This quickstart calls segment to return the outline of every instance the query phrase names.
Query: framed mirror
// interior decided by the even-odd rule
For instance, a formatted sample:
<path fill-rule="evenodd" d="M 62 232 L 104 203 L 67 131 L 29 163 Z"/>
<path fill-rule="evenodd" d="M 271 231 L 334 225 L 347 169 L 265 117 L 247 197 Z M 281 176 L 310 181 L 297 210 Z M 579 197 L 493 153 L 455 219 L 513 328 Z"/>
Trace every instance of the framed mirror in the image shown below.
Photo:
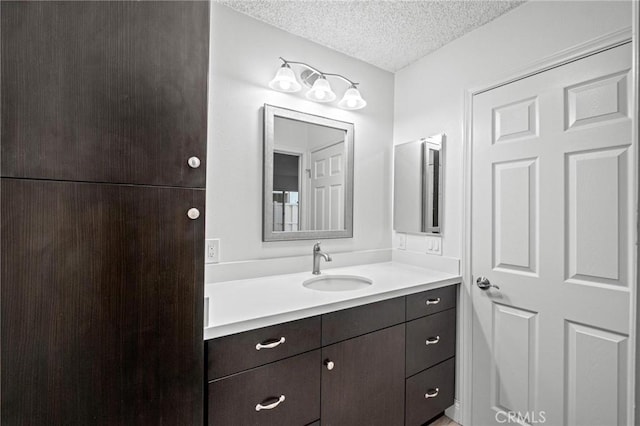
<path fill-rule="evenodd" d="M 443 182 L 444 170 L 444 150 L 445 134 L 440 134 L 430 137 L 398 145 L 394 149 L 394 231 L 416 234 L 424 233 L 442 235 Z"/>
<path fill-rule="evenodd" d="M 265 104 L 264 111 L 263 241 L 274 241 L 337 238 L 353 238 L 353 154 L 354 124 Z"/>

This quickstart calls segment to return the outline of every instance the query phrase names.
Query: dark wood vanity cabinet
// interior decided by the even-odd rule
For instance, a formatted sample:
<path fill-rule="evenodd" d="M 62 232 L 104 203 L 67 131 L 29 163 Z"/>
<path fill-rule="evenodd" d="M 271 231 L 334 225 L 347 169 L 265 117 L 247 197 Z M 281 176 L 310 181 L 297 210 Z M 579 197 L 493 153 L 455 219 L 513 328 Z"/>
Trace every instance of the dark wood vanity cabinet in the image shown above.
<path fill-rule="evenodd" d="M 35 424 L 62 425 L 197 425 L 203 423 L 204 391 L 203 325 L 206 114 L 209 14 L 208 2 L 1 2 L 0 6 L 1 192 L 1 263 L 0 267 L 1 319 L 1 423 L 8 425 Z M 199 168 L 190 167 L 187 161 L 192 155 L 203 161 Z M 200 217 L 186 215 L 190 209 L 198 209 Z"/>
<path fill-rule="evenodd" d="M 421 425 L 453 404 L 455 385 L 455 334 L 457 289 L 455 285 L 329 313 L 323 315 L 213 339 L 206 342 L 208 374 L 208 421 L 210 426 L 247 425 L 282 425 L 301 426 L 308 425 L 347 426 L 362 424 L 374 426 Z"/>

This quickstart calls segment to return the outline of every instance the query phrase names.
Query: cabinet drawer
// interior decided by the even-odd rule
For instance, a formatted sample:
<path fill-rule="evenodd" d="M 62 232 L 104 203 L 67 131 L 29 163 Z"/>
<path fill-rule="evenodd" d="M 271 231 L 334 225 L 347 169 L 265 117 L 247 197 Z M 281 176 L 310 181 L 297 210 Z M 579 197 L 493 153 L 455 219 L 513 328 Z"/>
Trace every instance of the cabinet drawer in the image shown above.
<path fill-rule="evenodd" d="M 406 320 L 408 321 L 452 308 L 456 306 L 457 288 L 457 284 L 407 296 L 406 301 L 406 309 L 407 315 Z"/>
<path fill-rule="evenodd" d="M 291 425 L 306 425 L 320 418 L 320 392 L 321 354 L 320 350 L 316 350 L 211 382 L 208 386 L 208 424 L 212 426 Z"/>
<path fill-rule="evenodd" d="M 408 426 L 421 425 L 443 411 L 454 403 L 455 374 L 455 357 L 445 361 L 406 380 L 406 407 L 405 424 Z"/>
<path fill-rule="evenodd" d="M 455 355 L 456 339 L 456 309 L 452 309 L 406 323 L 406 376 L 409 377 L 427 368 Z"/>
<path fill-rule="evenodd" d="M 322 345 L 325 346 L 344 340 L 388 327 L 404 322 L 405 314 L 405 305 L 404 298 L 401 297 L 326 314 L 322 316 Z"/>
<path fill-rule="evenodd" d="M 211 380 L 275 361 L 320 347 L 320 317 L 317 316 L 240 333 L 206 341 L 207 349 L 208 377 Z"/>

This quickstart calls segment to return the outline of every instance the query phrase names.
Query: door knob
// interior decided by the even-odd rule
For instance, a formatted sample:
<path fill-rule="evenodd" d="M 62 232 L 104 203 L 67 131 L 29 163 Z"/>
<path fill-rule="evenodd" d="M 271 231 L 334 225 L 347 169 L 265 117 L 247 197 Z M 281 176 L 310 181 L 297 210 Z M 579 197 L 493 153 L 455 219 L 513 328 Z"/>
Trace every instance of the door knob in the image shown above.
<path fill-rule="evenodd" d="M 500 287 L 496 285 L 491 284 L 490 280 L 483 276 L 481 276 L 477 278 L 476 283 L 479 288 L 486 291 L 487 290 L 492 287 L 498 290 L 500 289 Z"/>

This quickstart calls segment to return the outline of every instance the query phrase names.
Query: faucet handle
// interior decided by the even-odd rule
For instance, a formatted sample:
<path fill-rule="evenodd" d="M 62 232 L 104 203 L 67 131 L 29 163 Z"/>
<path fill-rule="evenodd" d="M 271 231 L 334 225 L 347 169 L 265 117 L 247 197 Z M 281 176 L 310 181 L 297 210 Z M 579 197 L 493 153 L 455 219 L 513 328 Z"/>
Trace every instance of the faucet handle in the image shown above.
<path fill-rule="evenodd" d="M 319 241 L 318 241 L 314 244 L 313 249 L 315 251 L 320 251 L 320 246 L 321 242 Z"/>

